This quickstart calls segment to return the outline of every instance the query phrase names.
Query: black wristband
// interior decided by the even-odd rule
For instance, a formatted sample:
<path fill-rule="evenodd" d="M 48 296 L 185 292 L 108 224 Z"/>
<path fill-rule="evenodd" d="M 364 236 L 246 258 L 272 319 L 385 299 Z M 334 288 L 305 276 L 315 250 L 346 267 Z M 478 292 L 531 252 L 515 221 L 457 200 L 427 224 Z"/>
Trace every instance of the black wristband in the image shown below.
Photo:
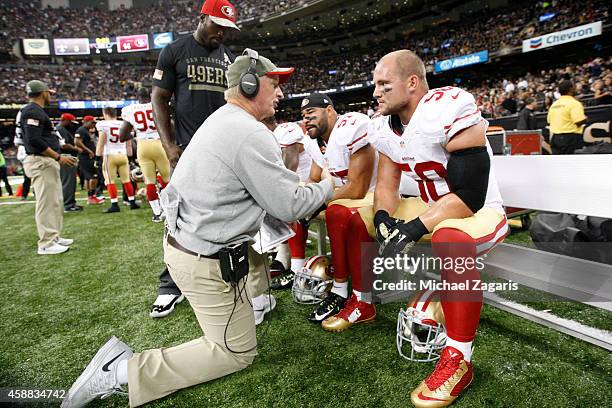
<path fill-rule="evenodd" d="M 412 237 L 419 237 L 414 240 L 417 241 L 423 236 L 429 233 L 429 231 L 420 219 L 419 217 L 418 217 L 405 224 L 410 228 Z"/>

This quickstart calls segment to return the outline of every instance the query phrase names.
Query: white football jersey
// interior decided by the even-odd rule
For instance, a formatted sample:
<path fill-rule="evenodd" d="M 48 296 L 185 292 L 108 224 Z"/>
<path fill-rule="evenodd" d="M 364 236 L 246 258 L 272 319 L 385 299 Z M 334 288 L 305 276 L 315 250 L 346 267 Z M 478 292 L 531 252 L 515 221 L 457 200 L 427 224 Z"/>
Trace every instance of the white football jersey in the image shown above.
<path fill-rule="evenodd" d="M 391 116 L 382 116 L 373 120 L 368 139 L 375 149 L 388 157 L 417 182 L 420 196 L 428 204 L 432 204 L 451 191 L 447 181 L 447 165 L 450 154 L 445 148 L 448 142 L 459 132 L 484 120 L 471 94 L 456 87 L 444 87 L 430 90 L 420 101 L 409 123 L 400 135 L 391 128 Z M 492 208 L 503 213 L 502 200 L 493 170 L 492 159 L 486 198 L 484 206 Z M 492 150 L 486 140 L 487 151 L 492 158 Z"/>
<path fill-rule="evenodd" d="M 302 128 L 295 122 L 279 124 L 273 132 L 281 148 L 287 147 L 297 143 L 304 145 L 309 137 L 304 135 Z M 296 171 L 301 181 L 306 182 L 308 179 L 312 162 L 312 159 L 307 151 L 305 150 L 299 154 L 299 160 L 298 167 Z"/>
<path fill-rule="evenodd" d="M 104 155 L 119 154 L 127 154 L 126 142 L 120 142 L 119 134 L 119 130 L 123 121 L 117 120 L 103 120 L 96 123 L 96 128 L 99 134 L 103 132 L 106 134 L 106 142 L 104 148 Z"/>
<path fill-rule="evenodd" d="M 333 128 L 327 145 L 322 148 L 319 146 L 316 140 L 311 140 L 305 147 L 315 163 L 322 168 L 326 166 L 333 177 L 335 186 L 338 187 L 348 183 L 348 174 L 350 159 L 351 155 L 363 147 L 369 145 L 368 136 L 368 132 L 370 125 L 370 120 L 368 116 L 361 113 L 353 112 L 339 116 L 336 123 Z M 376 183 L 378 160 L 377 154 L 370 185 L 369 191 L 373 191 Z"/>
<path fill-rule="evenodd" d="M 142 139 L 151 139 L 156 140 L 160 138 L 155 126 L 153 115 L 152 105 L 150 102 L 143 104 L 134 104 L 125 106 L 121 112 L 122 119 L 130 123 L 135 131 L 137 140 Z"/>

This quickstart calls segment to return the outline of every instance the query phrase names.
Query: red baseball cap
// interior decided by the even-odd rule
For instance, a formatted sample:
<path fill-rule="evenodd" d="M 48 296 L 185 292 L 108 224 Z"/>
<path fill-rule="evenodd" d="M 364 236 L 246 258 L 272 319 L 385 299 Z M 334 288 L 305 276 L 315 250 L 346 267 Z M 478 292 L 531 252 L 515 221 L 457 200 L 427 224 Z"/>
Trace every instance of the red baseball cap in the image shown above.
<path fill-rule="evenodd" d="M 64 120 L 75 121 L 76 119 L 76 117 L 70 113 L 64 113 L 60 116 L 60 120 Z"/>
<path fill-rule="evenodd" d="M 234 6 L 228 0 L 205 0 L 202 6 L 201 13 L 208 15 L 213 22 L 220 26 L 233 28 L 239 30 L 239 27 L 235 23 L 237 14 Z"/>
<path fill-rule="evenodd" d="M 95 121 L 95 117 L 91 115 L 87 115 L 83 117 L 83 121 Z"/>

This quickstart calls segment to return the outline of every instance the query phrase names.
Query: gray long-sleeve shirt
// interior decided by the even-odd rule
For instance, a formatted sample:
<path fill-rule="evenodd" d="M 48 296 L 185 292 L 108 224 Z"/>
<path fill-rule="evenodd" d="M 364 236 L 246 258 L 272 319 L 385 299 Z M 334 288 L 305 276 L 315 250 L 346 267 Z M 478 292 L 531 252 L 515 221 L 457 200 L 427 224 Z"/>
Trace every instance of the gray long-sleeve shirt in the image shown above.
<path fill-rule="evenodd" d="M 228 103 L 209 116 L 194 135 L 189 145 L 182 155 L 168 185 L 161 194 L 161 203 L 166 213 L 169 231 L 179 243 L 188 249 L 206 255 L 214 254 L 224 246 L 250 240 L 259 230 L 266 212 L 284 221 L 289 222 L 309 215 L 332 197 L 333 187 L 330 179 L 300 187 L 298 175 L 284 167 L 280 148 L 273 134 L 250 114 L 236 105 Z"/>

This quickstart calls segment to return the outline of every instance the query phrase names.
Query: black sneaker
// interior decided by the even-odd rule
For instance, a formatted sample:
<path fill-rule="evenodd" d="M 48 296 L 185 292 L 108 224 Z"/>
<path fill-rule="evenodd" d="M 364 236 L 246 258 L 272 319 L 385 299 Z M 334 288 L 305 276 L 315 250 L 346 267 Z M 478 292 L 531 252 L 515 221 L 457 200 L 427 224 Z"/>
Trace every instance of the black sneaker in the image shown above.
<path fill-rule="evenodd" d="M 135 202 L 130 202 L 130 208 L 131 210 L 140 209 L 141 207 L 134 201 Z"/>
<path fill-rule="evenodd" d="M 290 289 L 293 285 L 294 275 L 293 271 L 288 271 L 281 275 L 280 275 L 273 279 L 270 286 L 272 290 L 281 290 Z"/>
<path fill-rule="evenodd" d="M 282 263 L 276 259 L 271 262 L 269 267 L 270 269 L 270 274 L 272 278 L 275 278 L 286 273 L 287 272 Z"/>
<path fill-rule="evenodd" d="M 317 308 L 312 312 L 308 318 L 308 320 L 312 322 L 319 323 L 329 317 L 333 316 L 341 311 L 346 303 L 347 299 L 335 293 L 330 292 L 324 300 L 320 302 Z"/>
<path fill-rule="evenodd" d="M 76 212 L 81 211 L 84 209 L 80 206 L 74 205 L 73 206 L 67 207 L 64 208 L 64 212 Z"/>
<path fill-rule="evenodd" d="M 152 219 L 153 222 L 158 223 L 163 222 L 163 220 L 162 216 L 157 214 L 153 214 Z"/>
<path fill-rule="evenodd" d="M 113 203 L 109 208 L 103 211 L 103 213 L 113 213 L 120 212 L 120 207 L 115 203 Z"/>

